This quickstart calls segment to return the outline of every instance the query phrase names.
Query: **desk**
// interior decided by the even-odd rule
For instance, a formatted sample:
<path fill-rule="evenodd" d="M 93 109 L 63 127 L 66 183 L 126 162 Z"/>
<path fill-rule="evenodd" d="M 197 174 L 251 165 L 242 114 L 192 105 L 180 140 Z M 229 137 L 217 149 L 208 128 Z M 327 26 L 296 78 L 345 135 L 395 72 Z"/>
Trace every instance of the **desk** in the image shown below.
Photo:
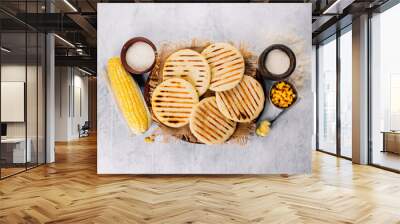
<path fill-rule="evenodd" d="M 385 131 L 380 133 L 384 134 L 383 135 L 383 152 L 390 152 L 400 154 L 400 133 L 399 131 L 393 132 L 395 131 Z"/>
<path fill-rule="evenodd" d="M 27 149 L 25 153 L 25 138 L 4 138 L 6 139 L 1 139 L 2 151 L 2 158 L 3 156 L 4 151 L 6 155 L 8 154 L 12 154 L 12 161 L 11 159 L 11 155 L 10 158 L 6 158 L 6 160 L 10 160 L 7 162 L 14 163 L 20 163 L 31 162 L 31 156 L 32 158 L 31 151 L 31 139 L 27 138 L 26 142 L 28 143 L 26 149 Z"/>

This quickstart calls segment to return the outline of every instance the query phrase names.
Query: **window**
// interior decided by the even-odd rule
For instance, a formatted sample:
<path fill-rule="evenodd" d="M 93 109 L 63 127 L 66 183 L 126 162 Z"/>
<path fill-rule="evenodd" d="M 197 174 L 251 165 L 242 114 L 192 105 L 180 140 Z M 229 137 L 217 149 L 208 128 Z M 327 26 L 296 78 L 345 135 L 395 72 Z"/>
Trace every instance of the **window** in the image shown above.
<path fill-rule="evenodd" d="M 400 79 L 400 66 L 398 54 L 400 51 L 400 33 L 397 28 L 400 20 L 400 5 L 397 5 L 381 13 L 373 15 L 371 19 L 371 64 L 372 68 L 371 73 L 371 80 L 370 117 L 371 123 L 370 130 L 372 145 L 370 153 L 370 159 L 373 164 L 396 170 L 400 170 Z"/>
<path fill-rule="evenodd" d="M 317 149 L 326 152 L 347 158 L 352 158 L 352 26 L 349 25 L 333 36 L 319 44 L 317 58 L 318 76 L 317 81 Z"/>
<path fill-rule="evenodd" d="M 352 38 L 351 25 L 342 32 L 340 39 L 340 123 L 340 144 L 341 142 L 340 150 L 340 154 L 345 157 L 352 158 Z"/>
<path fill-rule="evenodd" d="M 390 74 L 390 118 L 389 116 L 390 122 L 389 121 L 390 126 L 390 130 L 400 130 L 400 102 L 399 98 L 400 94 L 400 73 L 396 73 L 398 74 Z"/>
<path fill-rule="evenodd" d="M 336 40 L 334 36 L 331 40 L 319 46 L 318 51 L 318 88 L 317 92 L 318 96 L 318 134 L 317 136 L 318 140 L 317 149 L 336 154 L 336 106 L 336 76 L 337 78 L 336 69 Z"/>

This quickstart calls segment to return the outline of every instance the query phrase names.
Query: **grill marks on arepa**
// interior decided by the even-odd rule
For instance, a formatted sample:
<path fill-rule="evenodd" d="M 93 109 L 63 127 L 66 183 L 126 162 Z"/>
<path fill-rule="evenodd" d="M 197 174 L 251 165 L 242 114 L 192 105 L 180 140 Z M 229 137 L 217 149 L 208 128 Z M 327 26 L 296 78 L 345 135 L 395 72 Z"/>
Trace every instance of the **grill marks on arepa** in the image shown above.
<path fill-rule="evenodd" d="M 152 95 L 152 100 L 151 104 L 153 113 L 160 122 L 167 126 L 176 128 L 186 125 L 189 121 L 192 111 L 194 107 L 199 101 L 197 92 L 195 88 L 189 82 L 184 80 L 180 78 L 171 78 L 159 84 L 154 91 Z"/>
<path fill-rule="evenodd" d="M 265 98 L 264 94 L 263 89 L 259 82 L 253 78 L 249 76 L 245 75 L 240 83 L 235 88 L 225 91 L 220 92 L 216 92 L 216 100 L 218 107 L 222 114 L 228 118 L 237 122 L 249 122 L 255 119 L 260 114 L 264 107 Z"/>
<path fill-rule="evenodd" d="M 229 44 L 225 43 L 216 43 L 211 45 L 204 49 L 202 53 L 208 62 L 210 66 L 211 70 L 211 78 L 210 89 L 214 91 L 222 91 L 231 89 L 235 87 L 241 80 L 243 76 L 245 69 L 245 64 L 244 59 L 238 49 Z"/>
<path fill-rule="evenodd" d="M 166 60 L 163 67 L 163 81 L 172 78 L 180 78 L 184 79 L 194 85 L 199 94 L 200 95 L 204 94 L 207 90 L 210 84 L 211 74 L 209 65 L 207 61 L 204 56 L 193 50 L 189 49 L 184 49 L 176 52 L 170 55 Z"/>
<path fill-rule="evenodd" d="M 232 135 L 235 130 L 236 126 L 236 122 L 230 120 L 223 116 L 218 109 L 215 97 L 207 97 L 200 101 L 196 106 L 192 114 L 190 121 L 190 129 L 194 136 L 201 142 L 207 144 L 219 144 L 224 142 Z"/>

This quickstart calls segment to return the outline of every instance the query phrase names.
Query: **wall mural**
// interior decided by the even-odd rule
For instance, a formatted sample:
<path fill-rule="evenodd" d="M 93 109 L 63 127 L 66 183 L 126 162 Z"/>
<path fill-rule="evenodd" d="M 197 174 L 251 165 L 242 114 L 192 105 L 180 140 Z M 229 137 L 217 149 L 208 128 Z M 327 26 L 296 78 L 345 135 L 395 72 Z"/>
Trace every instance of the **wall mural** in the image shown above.
<path fill-rule="evenodd" d="M 98 4 L 98 174 L 243 174 L 298 173 L 310 172 L 313 128 L 314 97 L 311 86 L 311 4 L 268 4 L 264 3 L 234 4 L 209 3 L 193 4 L 108 4 Z"/>

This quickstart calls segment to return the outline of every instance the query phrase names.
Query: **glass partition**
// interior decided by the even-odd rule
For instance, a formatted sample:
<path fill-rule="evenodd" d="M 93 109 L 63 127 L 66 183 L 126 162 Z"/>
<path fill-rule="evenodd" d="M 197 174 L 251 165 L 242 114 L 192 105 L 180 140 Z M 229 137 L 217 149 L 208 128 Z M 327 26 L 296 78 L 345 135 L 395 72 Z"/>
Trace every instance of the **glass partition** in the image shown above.
<path fill-rule="evenodd" d="M 46 153 L 45 148 L 46 150 L 45 137 L 45 123 L 46 125 L 45 116 L 46 106 L 45 102 L 46 96 L 45 97 L 46 92 L 45 87 L 46 89 L 46 83 L 45 85 L 46 79 L 45 73 L 46 57 L 46 49 L 45 47 L 46 43 L 45 34 L 41 33 L 38 33 L 38 62 L 37 69 L 38 67 L 37 82 L 37 127 L 38 131 L 37 136 L 37 146 L 38 148 L 37 153 L 38 153 L 37 157 L 37 161 L 39 165 L 45 163 L 46 159 Z"/>
<path fill-rule="evenodd" d="M 2 49 L 1 56 L 1 104 L 0 108 L 1 112 L 1 120 L 2 132 L 0 149 L 1 151 L 1 176 L 6 177 L 25 170 L 26 168 L 26 163 L 31 161 L 31 151 L 27 149 L 26 133 L 27 133 L 26 118 L 26 86 L 27 68 L 26 63 L 27 59 L 26 42 L 26 32 L 16 32 L 14 33 L 1 33 L 1 45 Z"/>
<path fill-rule="evenodd" d="M 38 112 L 38 104 L 37 100 L 38 96 L 38 87 L 37 89 L 38 79 L 38 50 L 37 48 L 38 36 L 36 32 L 28 32 L 27 35 L 27 74 L 26 87 L 27 95 L 26 102 L 27 124 L 27 150 L 30 151 L 30 161 L 28 161 L 27 166 L 28 168 L 33 167 L 37 165 L 38 155 L 37 151 L 38 149 L 37 133 L 38 131 Z"/>
<path fill-rule="evenodd" d="M 39 134 L 38 136 L 39 128 L 38 118 L 39 116 L 39 84 L 40 60 L 40 50 L 39 46 L 41 41 L 39 38 L 40 37 L 44 38 L 35 29 L 27 27 L 27 97 L 26 101 L 27 109 L 27 150 L 31 152 L 31 161 L 27 165 L 28 168 L 34 167 L 38 165 L 39 155 Z M 41 13 L 41 4 L 37 1 L 31 1 L 27 3 L 26 12 L 31 13 Z M 39 21 L 31 21 L 36 23 Z M 38 18 L 34 17 L 33 20 Z"/>
<path fill-rule="evenodd" d="M 46 91 L 45 78 L 46 43 L 45 34 L 29 26 L 7 14 L 0 12 L 0 20 L 8 20 L 6 24 L 0 21 L 0 39 L 1 55 L 0 60 L 1 102 L 0 109 L 1 133 L 0 156 L 0 177 L 1 179 L 37 166 L 46 162 L 45 161 L 45 95 Z M 0 7 L 5 6 L 10 7 L 15 9 L 17 13 L 43 13 L 43 9 L 44 1 L 10 1 L 6 2 L 0 1 Z"/>

